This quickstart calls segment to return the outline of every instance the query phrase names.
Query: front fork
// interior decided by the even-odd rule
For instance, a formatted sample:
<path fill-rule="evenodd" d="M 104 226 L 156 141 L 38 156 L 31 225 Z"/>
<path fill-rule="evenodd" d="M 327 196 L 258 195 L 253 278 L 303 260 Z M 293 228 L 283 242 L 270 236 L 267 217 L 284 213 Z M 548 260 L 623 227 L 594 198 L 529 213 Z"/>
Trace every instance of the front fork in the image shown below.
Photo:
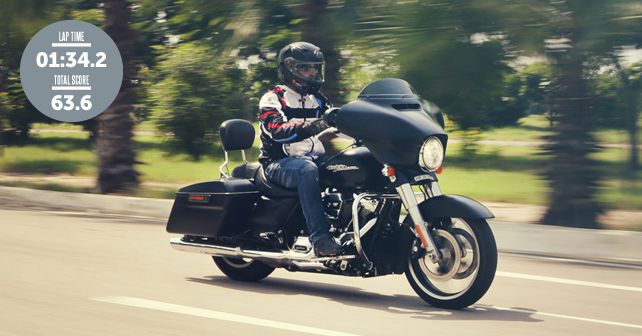
<path fill-rule="evenodd" d="M 429 259 L 434 263 L 439 263 L 441 256 L 437 248 L 432 235 L 428 230 L 428 224 L 423 217 L 419 208 L 416 196 L 410 184 L 406 183 L 407 184 L 402 184 L 398 187 L 396 189 L 414 224 L 415 232 L 419 237 Z M 441 193 L 436 182 L 433 182 L 431 186 L 431 196 L 435 196 Z"/>

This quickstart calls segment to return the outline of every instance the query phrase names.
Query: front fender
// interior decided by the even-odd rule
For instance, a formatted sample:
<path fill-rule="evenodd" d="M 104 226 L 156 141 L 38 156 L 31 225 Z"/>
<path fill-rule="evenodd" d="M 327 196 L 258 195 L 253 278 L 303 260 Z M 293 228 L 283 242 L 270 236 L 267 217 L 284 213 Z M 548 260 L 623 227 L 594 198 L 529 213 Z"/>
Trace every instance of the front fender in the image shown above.
<path fill-rule="evenodd" d="M 419 204 L 419 209 L 426 220 L 433 218 L 462 218 L 479 219 L 494 218 L 494 216 L 489 209 L 479 202 L 467 197 L 459 195 L 441 195 L 427 199 Z"/>

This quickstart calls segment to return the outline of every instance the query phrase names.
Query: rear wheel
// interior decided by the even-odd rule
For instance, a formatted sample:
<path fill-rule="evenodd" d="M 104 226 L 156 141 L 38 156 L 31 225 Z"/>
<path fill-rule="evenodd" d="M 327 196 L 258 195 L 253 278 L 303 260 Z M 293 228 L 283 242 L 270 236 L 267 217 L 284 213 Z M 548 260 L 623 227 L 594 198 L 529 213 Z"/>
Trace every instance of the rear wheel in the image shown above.
<path fill-rule="evenodd" d="M 486 220 L 482 219 L 453 219 L 441 228 L 432 231 L 435 242 L 442 256 L 441 262 L 435 264 L 431 262 L 418 241 L 414 243 L 409 254 L 407 266 L 405 274 L 413 290 L 426 302 L 436 307 L 451 309 L 459 309 L 464 308 L 475 303 L 486 293 L 493 281 L 496 269 L 497 259 L 497 251 L 494 237 Z"/>
<path fill-rule="evenodd" d="M 222 272 L 228 277 L 234 280 L 240 281 L 251 282 L 259 281 L 265 278 L 274 271 L 274 268 L 260 261 L 244 258 L 212 257 L 215 263 Z"/>

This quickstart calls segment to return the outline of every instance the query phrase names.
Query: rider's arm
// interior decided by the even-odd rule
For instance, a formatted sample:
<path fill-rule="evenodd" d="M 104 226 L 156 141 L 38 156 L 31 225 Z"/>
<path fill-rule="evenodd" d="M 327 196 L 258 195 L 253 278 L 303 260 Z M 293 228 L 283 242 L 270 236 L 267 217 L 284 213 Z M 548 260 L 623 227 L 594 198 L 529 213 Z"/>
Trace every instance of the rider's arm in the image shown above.
<path fill-rule="evenodd" d="M 278 96 L 272 92 L 267 92 L 261 99 L 259 103 L 259 119 L 261 127 L 272 139 L 280 143 L 291 143 L 300 141 L 316 134 L 316 128 L 312 127 L 312 123 L 300 123 L 288 122 L 286 117 L 282 110 L 282 106 Z"/>
<path fill-rule="evenodd" d="M 333 107 L 332 103 L 331 103 L 327 97 L 320 92 L 317 92 L 315 95 L 317 102 L 321 108 L 322 113 Z"/>

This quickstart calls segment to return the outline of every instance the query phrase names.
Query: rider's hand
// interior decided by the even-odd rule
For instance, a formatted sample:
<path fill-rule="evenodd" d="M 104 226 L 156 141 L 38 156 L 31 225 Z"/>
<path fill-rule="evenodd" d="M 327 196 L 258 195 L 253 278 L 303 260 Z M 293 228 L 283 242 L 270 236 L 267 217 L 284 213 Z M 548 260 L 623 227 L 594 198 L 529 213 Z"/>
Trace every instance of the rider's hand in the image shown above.
<path fill-rule="evenodd" d="M 310 122 L 306 122 L 303 126 L 303 130 L 309 134 L 311 136 L 317 135 L 318 134 L 329 127 L 327 123 L 322 119 L 317 119 L 317 120 Z"/>

